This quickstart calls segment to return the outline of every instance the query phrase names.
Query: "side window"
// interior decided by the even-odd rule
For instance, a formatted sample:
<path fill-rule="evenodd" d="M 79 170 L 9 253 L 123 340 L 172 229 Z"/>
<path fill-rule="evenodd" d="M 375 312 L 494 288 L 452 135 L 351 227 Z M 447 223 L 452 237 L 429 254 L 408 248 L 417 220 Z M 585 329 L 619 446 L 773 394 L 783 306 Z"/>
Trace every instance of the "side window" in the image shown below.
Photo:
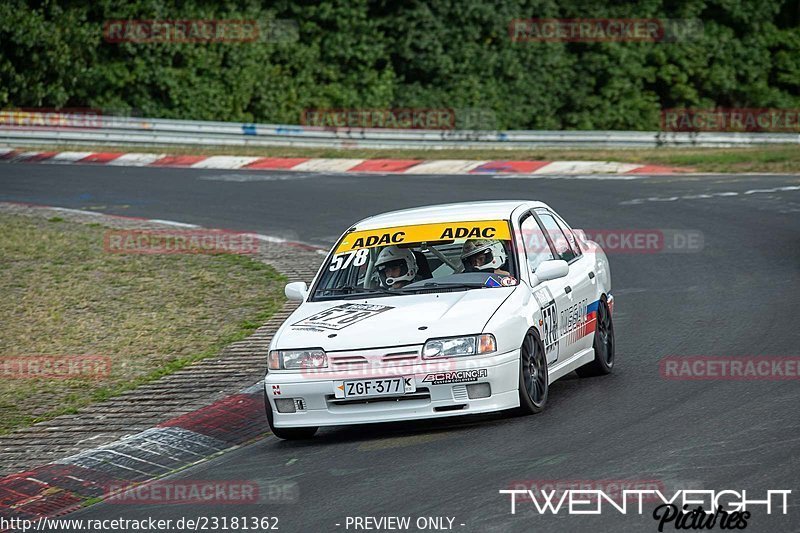
<path fill-rule="evenodd" d="M 543 231 L 533 216 L 529 214 L 522 222 L 520 226 L 522 242 L 522 248 L 525 250 L 529 271 L 533 272 L 544 261 L 554 259 L 552 252 Z"/>
<path fill-rule="evenodd" d="M 580 256 L 582 252 L 581 248 L 574 233 L 571 229 L 566 223 L 559 215 L 554 213 L 549 213 L 554 215 L 555 220 L 563 232 L 567 237 L 569 243 L 572 249 L 576 256 Z"/>
<path fill-rule="evenodd" d="M 572 261 L 578 254 L 573 249 L 566 235 L 556 221 L 553 215 L 546 210 L 537 210 L 536 212 L 553 244 L 557 255 L 562 259 L 568 262 Z"/>

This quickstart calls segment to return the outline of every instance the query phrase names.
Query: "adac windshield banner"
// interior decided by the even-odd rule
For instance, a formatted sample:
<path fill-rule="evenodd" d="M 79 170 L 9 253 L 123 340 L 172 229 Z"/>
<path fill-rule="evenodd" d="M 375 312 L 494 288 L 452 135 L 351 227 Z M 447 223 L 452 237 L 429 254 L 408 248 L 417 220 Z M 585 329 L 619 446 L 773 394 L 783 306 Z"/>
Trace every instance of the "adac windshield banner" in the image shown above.
<path fill-rule="evenodd" d="M 346 235 L 336 249 L 336 253 L 342 253 L 366 248 L 413 243 L 430 242 L 465 239 L 487 239 L 510 240 L 510 233 L 508 222 L 504 220 L 487 220 L 489 221 L 452 222 L 415 225 L 355 231 Z"/>

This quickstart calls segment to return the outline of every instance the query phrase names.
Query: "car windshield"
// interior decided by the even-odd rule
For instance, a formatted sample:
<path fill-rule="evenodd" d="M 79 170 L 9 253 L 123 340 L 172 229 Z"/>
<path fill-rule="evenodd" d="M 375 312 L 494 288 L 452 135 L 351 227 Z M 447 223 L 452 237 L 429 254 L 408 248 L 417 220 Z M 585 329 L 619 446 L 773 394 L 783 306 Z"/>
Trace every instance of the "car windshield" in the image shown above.
<path fill-rule="evenodd" d="M 339 299 L 388 296 L 503 287 L 517 285 L 517 269 L 512 250 L 509 223 L 504 220 L 437 223 L 351 231 L 342 238 L 324 268 L 323 273 L 314 288 L 313 299 Z"/>

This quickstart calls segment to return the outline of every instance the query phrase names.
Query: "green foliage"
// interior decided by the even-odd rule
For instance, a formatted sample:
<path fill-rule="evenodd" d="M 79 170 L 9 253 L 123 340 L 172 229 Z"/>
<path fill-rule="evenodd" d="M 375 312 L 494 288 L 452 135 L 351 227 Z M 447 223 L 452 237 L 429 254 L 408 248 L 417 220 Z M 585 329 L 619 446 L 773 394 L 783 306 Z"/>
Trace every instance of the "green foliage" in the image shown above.
<path fill-rule="evenodd" d="M 447 107 L 492 110 L 501 129 L 657 129 L 662 107 L 771 107 L 800 108 L 800 11 L 795 0 L 744 2 L 733 0 L 640 0 L 591 5 L 583 0 L 510 0 L 498 3 L 475 0 L 407 0 L 275 0 L 268 8 L 255 0 L 165 2 L 155 0 L 39 1 L 7 0 L 0 5 L 0 107 L 81 107 L 134 112 L 151 117 L 298 124 L 303 108 Z M 516 18 L 632 18 L 699 19 L 704 26 L 697 38 L 668 42 L 512 42 L 508 25 Z M 102 27 L 107 20 L 162 20 L 211 19 L 288 20 L 296 22 L 297 38 L 240 43 L 114 43 L 105 41 Z"/>

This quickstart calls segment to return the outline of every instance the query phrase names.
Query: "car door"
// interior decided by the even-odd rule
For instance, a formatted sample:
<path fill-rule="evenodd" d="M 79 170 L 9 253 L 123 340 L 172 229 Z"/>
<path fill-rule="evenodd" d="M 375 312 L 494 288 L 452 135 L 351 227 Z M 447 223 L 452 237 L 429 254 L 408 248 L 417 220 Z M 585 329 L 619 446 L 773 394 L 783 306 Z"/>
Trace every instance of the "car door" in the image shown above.
<path fill-rule="evenodd" d="M 594 301 L 595 283 L 592 260 L 583 253 L 571 229 L 553 212 L 545 208 L 538 208 L 535 212 L 552 243 L 557 257 L 566 261 L 569 266 L 569 273 L 566 277 L 564 287 L 565 294 L 564 305 L 559 311 L 559 341 L 562 350 L 567 350 L 571 355 L 590 347 L 593 343 L 588 322 L 589 308 Z"/>
<path fill-rule="evenodd" d="M 542 311 L 542 321 L 538 324 L 545 350 L 548 366 L 568 355 L 561 347 L 558 318 L 560 309 L 564 309 L 567 304 L 567 293 L 565 289 L 567 282 L 567 277 L 542 282 L 529 288 Z M 535 273 L 537 267 L 543 262 L 555 258 L 554 251 L 550 242 L 541 226 L 532 212 L 528 211 L 520 219 L 520 231 L 525 258 L 522 264 L 523 268 L 527 264 L 528 273 Z"/>

